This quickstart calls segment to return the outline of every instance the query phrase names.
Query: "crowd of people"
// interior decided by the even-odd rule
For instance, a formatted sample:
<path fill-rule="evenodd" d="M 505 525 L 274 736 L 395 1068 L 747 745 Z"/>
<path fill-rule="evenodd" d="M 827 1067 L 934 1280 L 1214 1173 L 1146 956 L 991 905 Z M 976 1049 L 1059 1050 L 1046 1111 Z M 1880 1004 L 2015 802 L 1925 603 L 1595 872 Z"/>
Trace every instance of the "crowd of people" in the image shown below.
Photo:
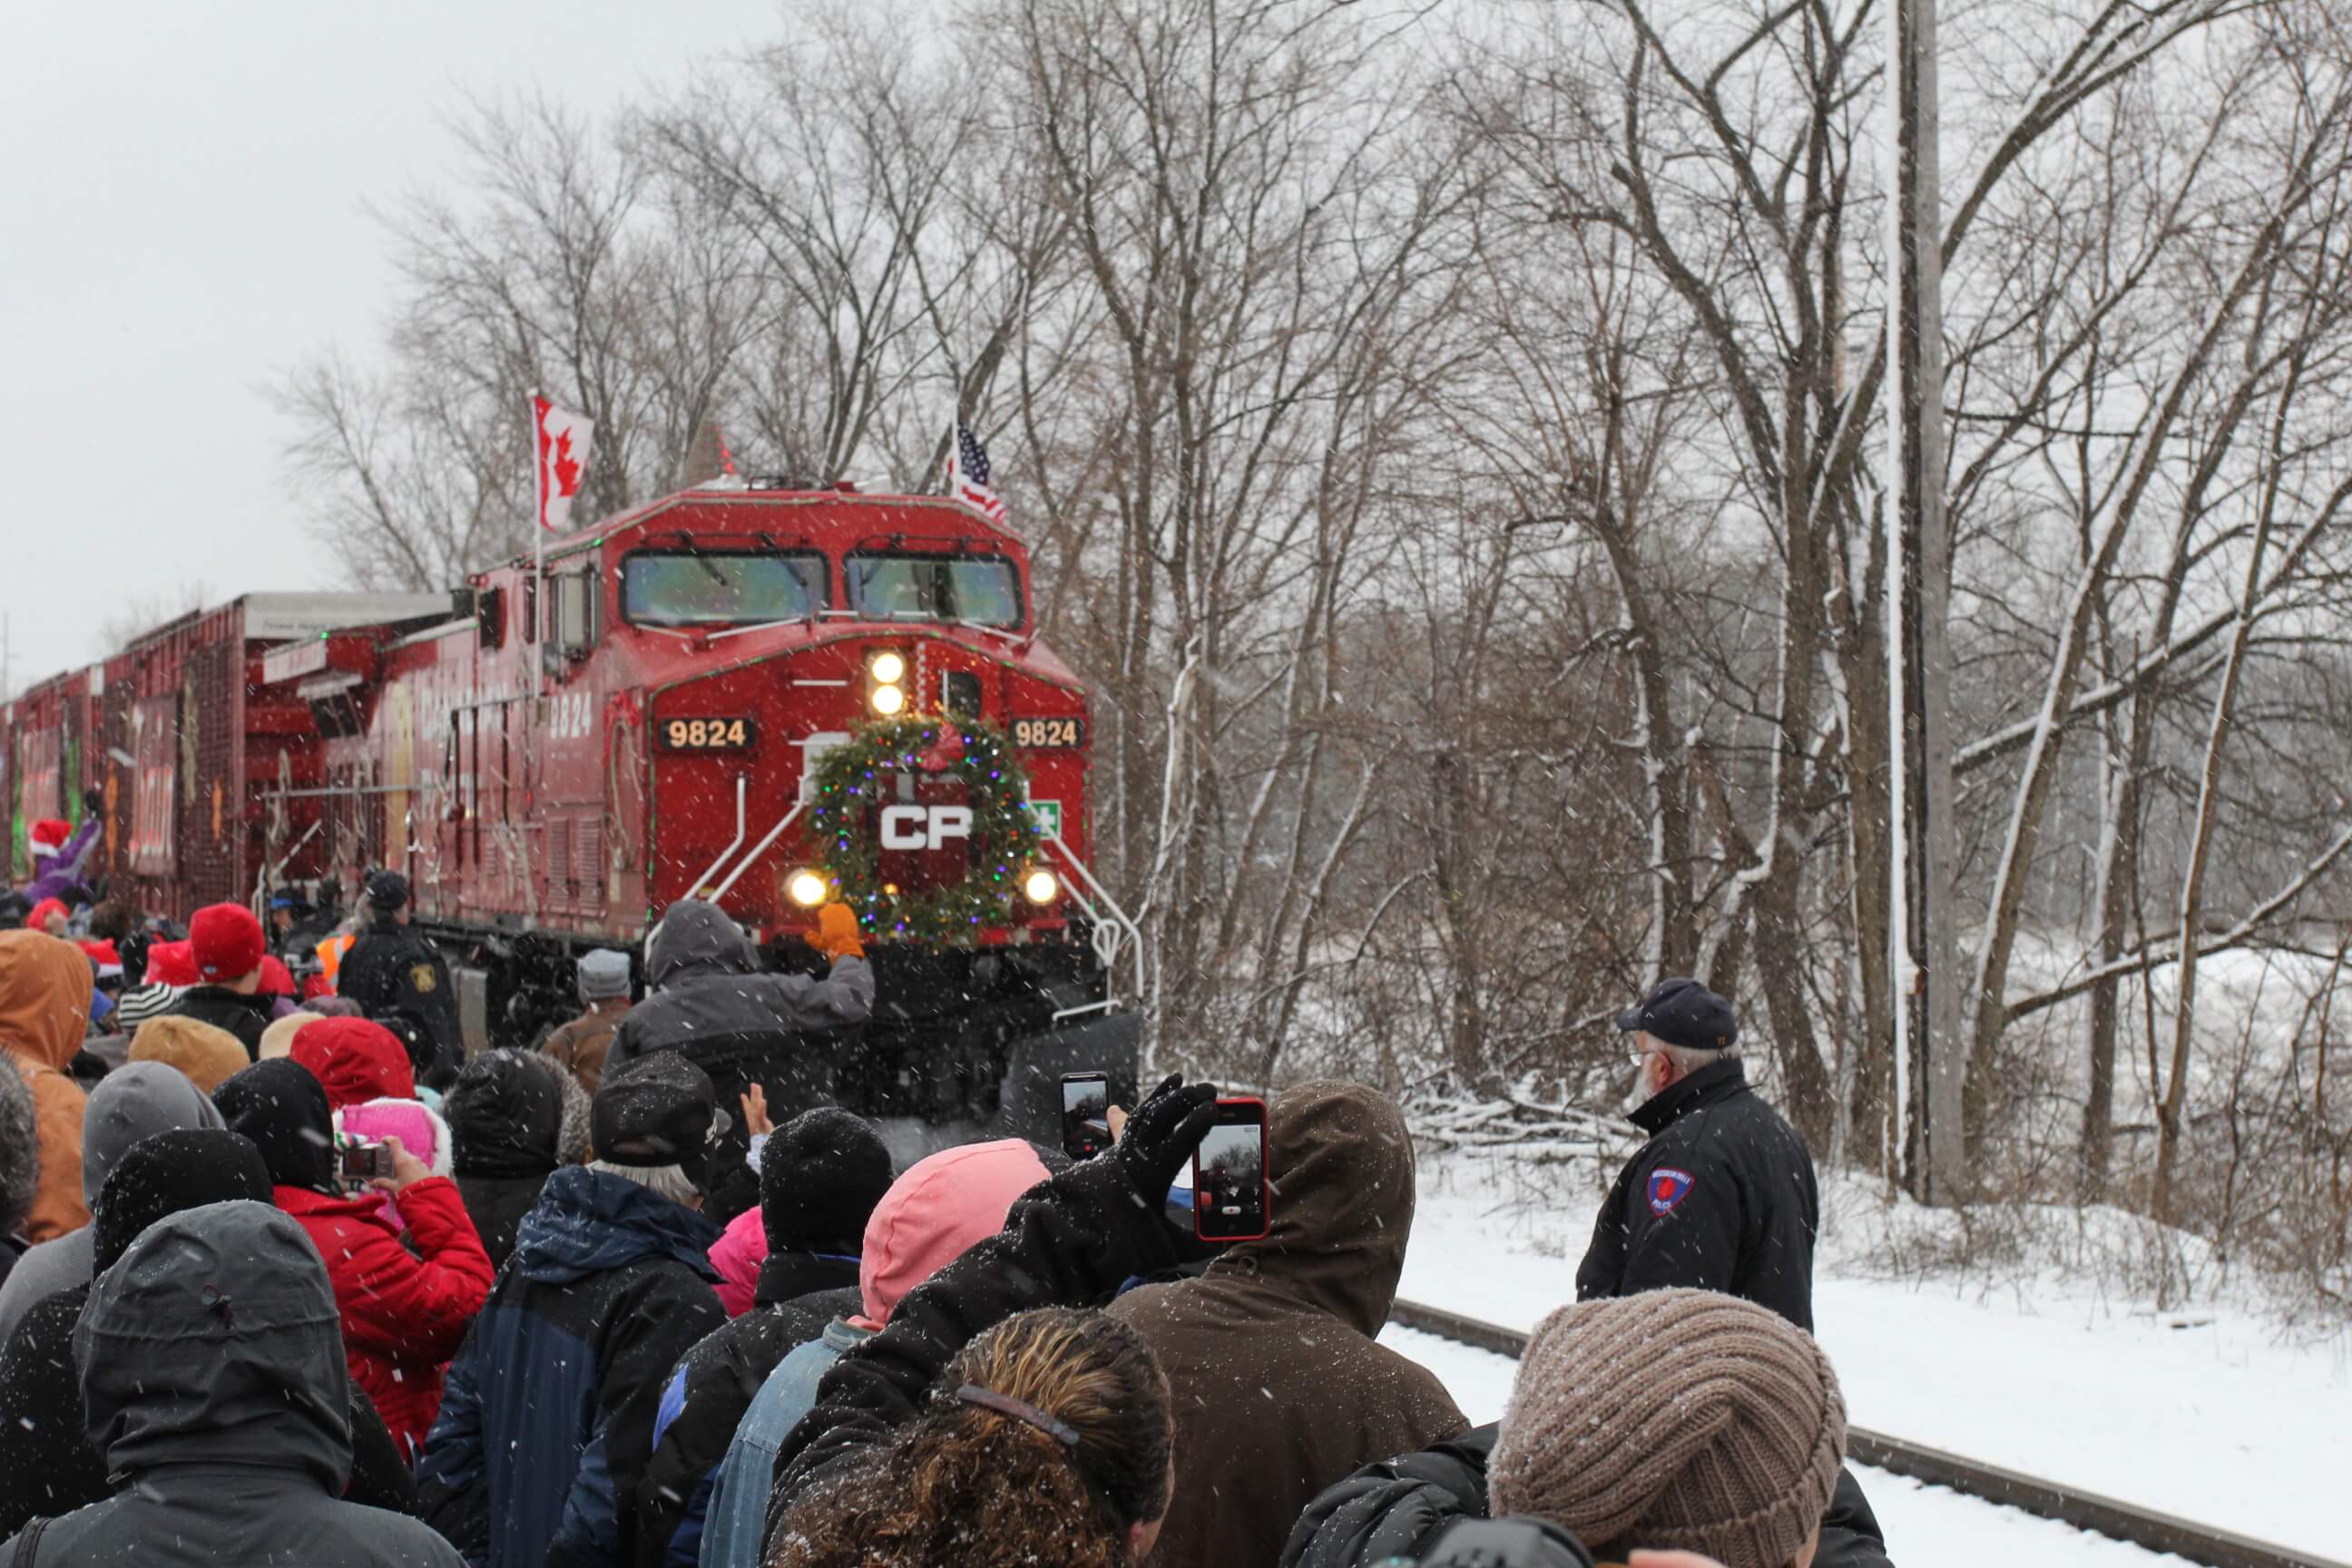
<path fill-rule="evenodd" d="M 1265 1111 L 1271 1223 L 1263 1237 L 1213 1247 L 1173 1220 L 1218 1091 L 1175 1077 L 1113 1114 L 1114 1142 L 1085 1159 L 1009 1137 L 944 1148 L 898 1171 L 878 1128 L 830 1102 L 832 1047 L 875 1000 L 856 919 L 824 910 L 822 976 L 762 974 L 745 936 L 714 906 L 681 900 L 651 934 L 641 997 L 631 953 L 592 953 L 578 968 L 582 1016 L 535 1040 L 465 1053 L 439 955 L 404 921 L 406 884 L 377 873 L 355 928 L 289 894 L 268 913 L 221 904 L 171 924 L 37 883 L 0 952 L 0 1568 L 103 1563 L 643 1568 L 1207 1565 L 1722 1563 L 1730 1568 L 1864 1568 L 1887 1563 L 1881 1533 L 1848 1469 L 1838 1380 L 1809 1331 L 1815 1191 L 1802 1145 L 1743 1079 L 1729 1005 L 1690 981 L 1667 981 L 1620 1021 L 1643 1075 L 1644 1146 L 1599 1217 L 1578 1293 L 1536 1330 L 1502 1420 L 1475 1428 L 1435 1375 L 1377 1342 L 1399 1284 L 1416 1207 L 1414 1145 L 1398 1104 L 1367 1085 L 1320 1080 L 1282 1088 Z M 73 841 L 40 824 L 52 861 Z"/>

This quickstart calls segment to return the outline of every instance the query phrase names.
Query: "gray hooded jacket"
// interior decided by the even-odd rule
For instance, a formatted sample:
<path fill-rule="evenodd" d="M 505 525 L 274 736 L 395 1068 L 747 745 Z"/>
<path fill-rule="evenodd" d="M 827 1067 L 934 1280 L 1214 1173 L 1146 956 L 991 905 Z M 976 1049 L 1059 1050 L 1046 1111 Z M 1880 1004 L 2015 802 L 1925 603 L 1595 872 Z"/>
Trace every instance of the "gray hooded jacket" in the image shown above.
<path fill-rule="evenodd" d="M 299 1224 L 265 1204 L 234 1201 L 187 1210 L 151 1226 L 93 1288 L 74 1334 L 91 1442 L 130 1483 L 110 1499 L 40 1525 L 35 1568 L 134 1562 L 145 1568 L 272 1563 L 315 1568 L 463 1568 L 460 1555 L 427 1526 L 401 1515 L 339 1500 L 352 1462 L 346 1376 L 337 1307 L 322 1265 Z M 0 1563 L 14 1565 L 13 1542 L 0 1544 Z"/>
<path fill-rule="evenodd" d="M 633 1060 L 664 1049 L 677 1049 L 711 1078 L 722 1117 L 711 1177 L 714 1217 L 722 1223 L 758 1201 L 757 1173 L 748 1172 L 744 1132 L 735 1110 L 741 1089 L 756 1082 L 767 1092 L 771 1118 L 780 1126 L 803 1110 L 831 1102 L 839 1034 L 865 1023 L 872 1012 L 876 982 L 865 958 L 836 958 L 825 978 L 760 972 L 758 955 L 731 920 L 713 904 L 687 899 L 672 905 L 650 941 L 647 967 L 649 993 L 621 1022 L 602 1067 L 606 1080 Z"/>
<path fill-rule="evenodd" d="M 167 1131 L 221 1128 L 226 1124 L 214 1104 L 184 1073 L 161 1062 L 140 1062 L 109 1074 L 89 1094 L 83 1119 L 82 1190 L 85 1205 L 94 1212 L 105 1181 L 125 1152 L 146 1137 Z M 5 1344 L 26 1312 L 47 1295 L 89 1282 L 92 1277 L 92 1228 L 87 1226 L 27 1249 L 0 1289 L 0 1344 Z"/>

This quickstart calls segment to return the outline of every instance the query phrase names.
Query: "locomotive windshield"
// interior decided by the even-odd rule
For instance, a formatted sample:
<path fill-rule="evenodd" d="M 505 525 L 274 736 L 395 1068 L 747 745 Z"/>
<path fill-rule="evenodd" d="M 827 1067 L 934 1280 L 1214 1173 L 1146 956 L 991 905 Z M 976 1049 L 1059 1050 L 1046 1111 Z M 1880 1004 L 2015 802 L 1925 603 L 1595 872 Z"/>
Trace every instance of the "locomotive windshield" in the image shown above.
<path fill-rule="evenodd" d="M 853 609 L 871 619 L 924 619 L 1012 627 L 1021 623 L 1021 602 L 1017 574 L 1010 561 L 988 557 L 893 554 L 851 554 L 845 563 Z"/>
<path fill-rule="evenodd" d="M 622 606 L 625 617 L 634 624 L 666 626 L 757 624 L 806 618 L 824 607 L 825 574 L 823 559 L 815 554 L 735 553 L 635 553 L 627 558 L 623 567 Z"/>

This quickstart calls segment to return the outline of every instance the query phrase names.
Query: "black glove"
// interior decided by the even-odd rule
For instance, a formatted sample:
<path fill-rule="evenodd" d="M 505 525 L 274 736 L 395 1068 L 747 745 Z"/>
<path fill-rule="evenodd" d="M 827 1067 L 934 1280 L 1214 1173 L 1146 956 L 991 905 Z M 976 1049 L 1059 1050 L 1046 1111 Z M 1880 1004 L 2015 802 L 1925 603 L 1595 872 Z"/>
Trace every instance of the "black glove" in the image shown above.
<path fill-rule="evenodd" d="M 1214 1121 L 1218 1089 L 1211 1084 L 1184 1085 L 1181 1075 L 1172 1075 L 1141 1101 L 1127 1122 L 1122 1137 L 1111 1152 L 1135 1190 L 1152 1205 L 1160 1205 Z"/>
<path fill-rule="evenodd" d="M 100 815 L 104 810 L 104 796 L 101 790 L 93 786 L 84 790 L 81 799 L 87 815 Z"/>

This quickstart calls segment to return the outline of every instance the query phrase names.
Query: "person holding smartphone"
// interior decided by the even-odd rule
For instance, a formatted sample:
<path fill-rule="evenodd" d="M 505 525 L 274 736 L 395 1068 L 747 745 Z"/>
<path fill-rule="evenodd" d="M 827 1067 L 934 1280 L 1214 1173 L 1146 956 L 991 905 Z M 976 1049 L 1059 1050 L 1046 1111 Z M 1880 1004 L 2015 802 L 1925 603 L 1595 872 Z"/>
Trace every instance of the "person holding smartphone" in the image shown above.
<path fill-rule="evenodd" d="M 1155 1561 L 1168 1563 L 1274 1562 L 1305 1506 L 1322 1489 L 1374 1459 L 1419 1449 L 1467 1430 L 1469 1424 L 1433 1374 L 1373 1342 L 1394 1300 L 1415 1208 L 1412 1146 L 1400 1110 L 1386 1096 L 1364 1085 L 1320 1080 L 1286 1090 L 1266 1108 L 1263 1164 L 1254 1139 L 1235 1135 L 1221 1146 L 1205 1141 L 1195 1205 L 1203 1235 L 1263 1233 L 1231 1246 L 1200 1278 L 1130 1290 L 1109 1309 L 1149 1340 L 1171 1382 L 1177 1423 L 1175 1497 Z M 1274 1197 L 1261 1220 L 1248 1211 L 1271 1177 Z"/>

